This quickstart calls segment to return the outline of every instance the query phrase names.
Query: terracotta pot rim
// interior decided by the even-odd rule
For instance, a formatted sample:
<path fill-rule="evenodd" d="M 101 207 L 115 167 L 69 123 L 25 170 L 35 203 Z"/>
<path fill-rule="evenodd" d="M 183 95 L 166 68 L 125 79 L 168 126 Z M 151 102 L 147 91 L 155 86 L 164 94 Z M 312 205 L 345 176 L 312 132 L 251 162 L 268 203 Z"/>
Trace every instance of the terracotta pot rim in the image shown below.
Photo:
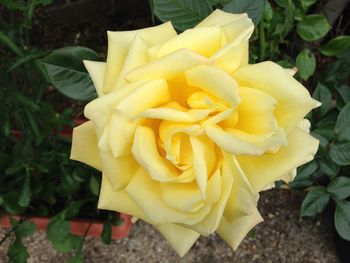
<path fill-rule="evenodd" d="M 86 232 L 88 228 L 87 236 L 94 237 L 99 237 L 103 230 L 103 221 L 94 221 L 86 219 L 73 219 L 69 220 L 70 224 L 70 233 L 76 235 L 83 236 Z M 112 226 L 112 239 L 115 240 L 121 239 L 128 236 L 131 228 L 132 227 L 131 216 L 121 213 L 120 212 L 120 217 L 123 221 L 122 225 Z M 44 231 L 47 227 L 50 220 L 50 217 L 29 216 L 27 220 L 32 221 L 37 227 L 39 231 Z M 0 228 L 11 228 L 10 219 L 10 215 L 3 215 L 0 220 Z M 20 216 L 13 216 L 15 218 L 19 220 Z"/>

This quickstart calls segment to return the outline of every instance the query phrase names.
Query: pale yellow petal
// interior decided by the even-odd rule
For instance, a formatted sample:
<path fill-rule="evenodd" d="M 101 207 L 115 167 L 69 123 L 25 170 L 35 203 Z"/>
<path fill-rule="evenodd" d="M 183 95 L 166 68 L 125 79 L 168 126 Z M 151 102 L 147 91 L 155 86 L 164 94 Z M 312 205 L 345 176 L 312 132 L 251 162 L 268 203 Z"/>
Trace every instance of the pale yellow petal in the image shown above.
<path fill-rule="evenodd" d="M 274 116 L 274 111 L 277 103 L 275 99 L 269 95 L 259 90 L 251 88 L 240 87 L 239 94 L 241 98 L 241 102 L 238 106 L 238 114 L 239 118 L 235 128 L 251 134 L 262 134 L 274 131 L 278 128 L 277 123 Z"/>
<path fill-rule="evenodd" d="M 155 226 L 161 234 L 165 237 L 172 247 L 180 257 L 183 257 L 190 249 L 196 241 L 199 238 L 200 234 L 190 229 L 174 224 L 164 224 L 160 225 L 155 225 Z"/>
<path fill-rule="evenodd" d="M 106 74 L 105 74 L 103 90 L 106 94 L 114 88 L 127 55 L 132 42 L 136 35 L 143 39 L 149 46 L 152 46 L 163 42 L 167 40 L 172 38 L 177 35 L 170 22 L 163 24 L 158 26 L 131 31 L 114 32 L 108 31 L 108 46 L 107 61 Z"/>
<path fill-rule="evenodd" d="M 121 70 L 115 86 L 113 89 L 117 89 L 121 87 L 125 84 L 126 84 L 126 80 L 124 78 L 125 75 L 130 71 L 135 68 L 144 64 L 148 61 L 148 52 L 147 54 L 148 47 L 144 40 L 140 37 L 136 35 L 131 45 L 127 54 L 124 62 L 121 68 Z"/>
<path fill-rule="evenodd" d="M 156 139 L 153 130 L 150 128 L 141 126 L 137 128 L 134 139 L 132 150 L 133 155 L 138 162 L 148 173 L 151 178 L 158 181 L 165 182 L 177 179 L 179 175 L 176 170 L 167 160 L 160 156 L 157 148 Z"/>
<path fill-rule="evenodd" d="M 98 203 L 98 208 L 106 210 L 117 211 L 121 213 L 129 214 L 141 219 L 146 220 L 145 216 L 141 210 L 123 189 L 119 190 L 115 190 L 109 181 L 106 176 L 102 176 L 102 180 L 100 193 Z"/>
<path fill-rule="evenodd" d="M 294 128 L 288 136 L 288 145 L 280 147 L 279 151 L 274 154 L 269 154 L 267 153 L 261 156 L 236 156 L 243 170 L 250 182 L 254 190 L 257 192 L 261 191 L 286 174 L 295 168 L 314 159 L 314 155 L 317 151 L 319 142 L 307 133 L 298 128 Z"/>
<path fill-rule="evenodd" d="M 259 194 L 255 193 L 249 181 L 244 173 L 241 168 L 235 156 L 224 152 L 224 162 L 223 167 L 228 171 L 226 172 L 232 175 L 234 180 L 232 190 L 229 197 L 225 210 L 224 215 L 226 220 L 230 223 L 234 223 L 234 221 L 241 217 L 251 214 L 256 208 L 258 200 Z"/>
<path fill-rule="evenodd" d="M 118 158 L 113 157 L 111 153 L 106 151 L 100 150 L 100 158 L 102 166 L 102 172 L 104 176 L 108 178 L 109 181 L 112 185 L 114 189 L 119 189 L 125 187 L 130 181 L 140 166 L 138 164 L 135 160 L 132 155 L 127 156 Z"/>
<path fill-rule="evenodd" d="M 101 171 L 101 165 L 98 148 L 97 142 L 96 131 L 94 124 L 90 121 L 89 121 L 73 129 L 72 144 L 71 153 L 70 158 L 78 161 L 83 162 Z"/>
<path fill-rule="evenodd" d="M 231 246 L 233 250 L 237 249 L 239 245 L 243 240 L 251 229 L 259 223 L 263 221 L 262 217 L 260 215 L 256 207 L 251 214 L 241 217 L 237 218 L 233 223 L 229 223 L 224 216 L 218 228 L 217 232 L 220 236 L 222 238 Z"/>
<path fill-rule="evenodd" d="M 183 74 L 183 72 L 200 65 L 209 63 L 209 59 L 194 52 L 188 49 L 180 49 L 168 55 L 156 60 L 150 62 L 133 70 L 126 75 L 125 79 L 130 82 L 143 79 L 143 80 L 156 79 L 162 78 L 163 79 L 171 79 Z"/>
<path fill-rule="evenodd" d="M 186 72 L 186 78 L 189 85 L 192 86 L 197 87 L 215 96 L 221 100 L 228 103 L 229 105 L 234 106 L 238 104 L 240 100 L 238 94 L 238 87 L 236 81 L 229 75 L 224 71 L 218 68 L 207 66 L 201 65 Z"/>
<path fill-rule="evenodd" d="M 190 213 L 186 212 L 182 212 L 178 210 L 171 208 L 163 201 L 162 196 L 161 183 L 158 182 L 151 179 L 148 174 L 145 170 L 141 168 L 135 175 L 131 180 L 129 184 L 125 190 L 150 220 L 155 224 L 160 224 L 176 222 L 186 224 L 194 224 L 198 222 L 204 218 L 210 210 L 210 206 L 205 206 L 197 211 Z"/>
<path fill-rule="evenodd" d="M 232 186 L 234 179 L 230 171 L 223 167 L 221 174 L 222 178 L 222 186 L 220 199 L 213 205 L 209 214 L 200 222 L 196 224 L 191 226 L 191 228 L 203 235 L 207 236 L 215 232 L 219 226 L 219 225 L 222 220 L 224 211 L 229 197 L 231 192 Z M 221 173 L 218 169 L 216 173 Z"/>
<path fill-rule="evenodd" d="M 95 87 L 97 93 L 99 97 L 105 95 L 103 91 L 103 86 L 104 76 L 106 68 L 106 63 L 104 62 L 92 61 L 84 60 L 84 65 L 88 72 L 92 80 Z"/>
<path fill-rule="evenodd" d="M 163 57 L 177 50 L 184 48 L 189 49 L 197 53 L 207 57 L 211 56 L 215 51 L 221 48 L 222 44 L 222 32 L 220 28 L 216 27 L 202 27 L 187 30 L 175 37 L 170 39 L 164 43 L 160 45 L 158 49 L 156 54 L 156 58 Z"/>
<path fill-rule="evenodd" d="M 233 73 L 233 76 L 238 82 L 242 86 L 248 87 L 260 90 L 272 96 L 277 102 L 276 108 L 274 112 L 278 125 L 284 128 L 288 132 L 296 126 L 300 120 L 302 120 L 307 113 L 317 105 L 316 101 L 311 98 L 309 93 L 305 87 L 304 87 L 284 70 L 282 67 L 272 62 L 264 62 L 247 66 L 239 69 Z"/>

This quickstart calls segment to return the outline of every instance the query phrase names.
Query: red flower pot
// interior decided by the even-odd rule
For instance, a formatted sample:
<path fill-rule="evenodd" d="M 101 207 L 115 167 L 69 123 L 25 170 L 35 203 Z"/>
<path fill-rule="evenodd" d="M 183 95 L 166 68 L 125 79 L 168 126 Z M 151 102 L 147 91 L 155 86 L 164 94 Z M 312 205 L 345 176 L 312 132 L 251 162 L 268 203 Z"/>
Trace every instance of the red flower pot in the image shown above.
<path fill-rule="evenodd" d="M 91 220 L 83 219 L 74 219 L 70 221 L 70 232 L 76 235 L 83 236 L 86 232 L 88 228 L 87 236 L 96 237 L 100 236 L 102 232 L 103 228 L 103 222 L 97 221 L 91 223 Z M 120 214 L 120 218 L 124 222 L 120 225 L 116 226 L 112 226 L 112 239 L 116 240 L 121 239 L 128 236 L 132 225 L 130 216 L 125 214 Z M 34 217 L 34 216 L 27 219 L 32 222 L 37 226 L 38 230 L 42 231 L 46 229 L 49 222 L 51 218 L 45 217 Z M 8 215 L 4 215 L 0 221 L 0 228 L 11 228 L 10 219 Z M 15 219 L 20 219 L 20 216 L 14 216 Z"/>

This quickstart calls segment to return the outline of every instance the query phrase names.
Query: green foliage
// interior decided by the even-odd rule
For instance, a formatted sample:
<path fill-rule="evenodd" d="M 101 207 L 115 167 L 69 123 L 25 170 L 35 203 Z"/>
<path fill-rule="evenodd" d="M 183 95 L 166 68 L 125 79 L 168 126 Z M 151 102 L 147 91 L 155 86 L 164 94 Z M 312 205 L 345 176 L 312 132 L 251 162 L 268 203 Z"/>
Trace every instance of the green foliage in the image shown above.
<path fill-rule="evenodd" d="M 232 0 L 223 5 L 223 10 L 227 12 L 234 13 L 247 13 L 249 17 L 253 20 L 254 24 L 258 24 L 263 14 L 264 10 L 264 0 L 248 0 L 244 1 Z"/>
<path fill-rule="evenodd" d="M 206 0 L 153 0 L 154 13 L 162 22 L 166 22 L 171 20 L 175 28 L 182 31 L 193 27 L 207 16 L 213 11 L 212 6 L 210 2 Z"/>
<path fill-rule="evenodd" d="M 330 30 L 330 26 L 325 16 L 316 14 L 312 14 L 314 15 L 308 15 L 303 18 L 298 24 L 297 27 L 297 31 L 300 37 L 305 40 L 308 41 L 313 41 L 317 40 L 326 35 L 329 30 Z"/>
<path fill-rule="evenodd" d="M 61 92 L 65 95 L 76 100 L 89 101 L 96 97 L 96 92 L 92 81 L 83 64 L 83 60 L 92 60 L 94 61 L 99 60 L 99 56 L 93 51 L 87 48 L 78 46 L 76 47 L 69 47 L 58 49 L 43 59 L 41 61 L 45 68 L 49 77 L 50 82 Z"/>
<path fill-rule="evenodd" d="M 317 214 L 322 212 L 329 202 L 330 198 L 329 193 L 327 192 L 325 187 L 317 187 L 308 193 L 304 200 L 302 204 L 301 211 L 301 215 L 304 216 L 313 216 Z"/>
<path fill-rule="evenodd" d="M 350 202 L 348 201 L 340 200 L 336 200 L 336 208 L 334 220 L 336 229 L 340 236 L 345 239 L 349 241 L 350 241 Z"/>
<path fill-rule="evenodd" d="M 347 50 L 350 46 L 350 36 L 342 35 L 343 36 L 339 36 L 331 40 L 325 44 L 320 48 L 320 51 L 323 55 L 328 56 L 334 56 L 338 54 L 340 54 Z"/>
<path fill-rule="evenodd" d="M 298 55 L 296 59 L 296 64 L 298 71 L 299 76 L 303 79 L 306 80 L 311 76 L 314 74 L 316 67 L 316 59 L 314 55 L 307 49 L 303 49 Z"/>

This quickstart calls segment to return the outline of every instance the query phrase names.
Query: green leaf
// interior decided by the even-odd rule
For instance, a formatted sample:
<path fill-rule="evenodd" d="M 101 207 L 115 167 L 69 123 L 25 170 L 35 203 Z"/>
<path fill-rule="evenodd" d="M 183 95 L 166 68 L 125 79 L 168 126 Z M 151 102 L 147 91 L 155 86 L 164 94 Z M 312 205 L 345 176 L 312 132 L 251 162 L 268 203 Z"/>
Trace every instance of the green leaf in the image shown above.
<path fill-rule="evenodd" d="M 64 220 L 60 214 L 51 219 L 51 220 L 47 227 L 46 231 L 46 235 L 49 240 L 53 242 L 60 242 L 67 238 L 69 236 L 70 230 L 70 226 L 69 222 Z"/>
<path fill-rule="evenodd" d="M 30 183 L 30 174 L 27 174 L 25 177 L 23 184 L 22 191 L 21 191 L 19 199 L 18 204 L 23 207 L 27 207 L 29 204 L 31 200 L 32 193 Z"/>
<path fill-rule="evenodd" d="M 209 15 L 213 10 L 211 4 L 206 0 L 153 0 L 154 10 L 155 15 L 163 22 L 171 21 L 176 29 L 183 31 L 192 28 Z"/>
<path fill-rule="evenodd" d="M 317 0 L 301 0 L 301 4 L 303 9 L 306 11 L 307 11 L 307 9 L 313 5 L 313 4 L 317 2 Z"/>
<path fill-rule="evenodd" d="M 337 84 L 336 90 L 340 97 L 340 98 L 345 105 L 347 103 L 350 102 L 350 87 L 346 85 L 344 85 L 338 86 Z M 337 97 L 337 104 L 339 104 L 339 97 Z"/>
<path fill-rule="evenodd" d="M 100 183 L 96 177 L 95 176 L 91 176 L 90 179 L 89 186 L 92 193 L 97 196 L 99 195 L 100 187 Z"/>
<path fill-rule="evenodd" d="M 17 236 L 13 244 L 12 243 L 8 250 L 7 255 L 9 258 L 9 263 L 25 263 L 27 262 L 28 254 L 26 248 L 22 243 L 21 239 L 18 237 Z"/>
<path fill-rule="evenodd" d="M 273 17 L 273 10 L 271 6 L 271 5 L 268 0 L 265 0 L 264 5 L 264 9 L 263 16 L 265 20 L 270 21 Z"/>
<path fill-rule="evenodd" d="M 312 14 L 314 15 L 308 15 L 303 18 L 297 25 L 297 31 L 300 37 L 305 40 L 308 41 L 314 41 L 321 38 L 326 35 L 329 30 L 330 30 L 330 26 L 325 16 L 317 14 Z"/>
<path fill-rule="evenodd" d="M 337 199 L 340 200 L 345 199 L 350 196 L 350 178 L 342 176 L 340 176 L 333 180 L 327 187 L 327 191 L 333 196 Z"/>
<path fill-rule="evenodd" d="M 316 67 L 316 60 L 314 55 L 307 49 L 303 49 L 298 55 L 296 59 L 296 64 L 298 71 L 299 76 L 303 79 L 306 80 L 311 76 L 312 76 L 315 71 Z"/>
<path fill-rule="evenodd" d="M 82 201 L 71 201 L 68 206 L 62 214 L 65 220 L 70 219 L 76 216 L 79 212 L 81 207 L 84 202 Z"/>
<path fill-rule="evenodd" d="M 327 81 L 332 82 L 338 83 L 344 80 L 349 76 L 350 72 L 350 60 L 346 58 L 341 58 L 343 59 L 338 60 L 331 64 L 327 70 L 326 75 L 326 77 Z"/>
<path fill-rule="evenodd" d="M 325 44 L 320 48 L 320 51 L 323 55 L 328 56 L 334 56 L 343 52 L 349 48 L 350 46 L 350 36 L 344 35 L 340 36 L 339 36 L 331 40 Z"/>
<path fill-rule="evenodd" d="M 332 109 L 332 95 L 328 88 L 322 84 L 320 83 L 318 83 L 316 88 L 313 94 L 313 98 L 314 98 L 322 103 L 322 105 L 316 109 L 316 110 L 320 117 L 321 116 L 325 115 L 328 111 Z"/>
<path fill-rule="evenodd" d="M 324 210 L 328 203 L 330 199 L 325 187 L 317 187 L 308 193 L 305 198 L 302 204 L 301 211 L 301 216 L 314 216 L 319 213 L 320 213 Z"/>
<path fill-rule="evenodd" d="M 338 233 L 342 238 L 347 240 L 350 241 L 350 201 L 338 200 L 336 202 L 336 207 L 334 221 L 335 227 Z"/>
<path fill-rule="evenodd" d="M 103 226 L 103 230 L 101 234 L 101 240 L 106 244 L 110 244 L 112 239 L 112 226 L 110 221 L 105 221 Z"/>
<path fill-rule="evenodd" d="M 313 132 L 317 133 L 323 136 L 328 140 L 330 140 L 334 138 L 335 137 L 334 128 L 334 121 L 330 122 L 324 123 L 318 125 Z"/>
<path fill-rule="evenodd" d="M 313 161 L 306 164 L 299 168 L 298 168 L 296 177 L 295 178 L 289 185 L 291 188 L 298 189 L 304 188 L 310 186 L 313 182 L 313 181 L 311 176 L 315 173 L 318 168 L 318 162 L 315 160 L 313 160 Z"/>
<path fill-rule="evenodd" d="M 332 161 L 327 158 L 323 158 L 321 162 L 320 160 L 320 169 L 328 176 L 332 179 L 336 177 L 338 174 L 340 170 L 340 166 L 336 164 Z"/>
<path fill-rule="evenodd" d="M 338 118 L 335 127 L 335 132 L 337 136 L 337 139 L 341 141 L 344 140 L 350 141 L 350 102 L 343 107 L 343 108 L 338 116 Z"/>
<path fill-rule="evenodd" d="M 48 53 L 40 50 L 33 50 L 26 54 L 25 54 L 14 61 L 14 63 L 8 68 L 8 72 L 12 71 L 13 70 L 22 65 L 34 60 L 42 57 L 46 55 Z"/>
<path fill-rule="evenodd" d="M 60 252 L 66 253 L 79 248 L 81 244 L 83 238 L 75 235 L 69 234 L 64 240 L 60 241 L 53 241 L 52 244 L 55 249 Z"/>
<path fill-rule="evenodd" d="M 329 153 L 330 158 L 337 164 L 340 165 L 344 166 L 345 165 L 350 165 L 350 142 L 341 142 L 331 145 Z"/>
<path fill-rule="evenodd" d="M 18 236 L 22 238 L 24 238 L 33 234 L 37 229 L 36 225 L 32 222 L 27 220 L 19 223 L 18 224 L 15 231 Z"/>
<path fill-rule="evenodd" d="M 76 100 L 89 101 L 96 97 L 96 91 L 89 75 L 83 65 L 83 60 L 99 60 L 99 56 L 93 50 L 83 47 L 67 47 L 56 50 L 40 61 L 45 67 L 51 83 L 61 92 L 67 96 Z"/>
<path fill-rule="evenodd" d="M 243 1 L 239 0 L 231 0 L 231 1 L 224 5 L 223 8 L 224 11 L 232 13 L 247 13 L 249 17 L 253 20 L 254 24 L 258 24 L 264 12 L 264 0 L 247 0 Z"/>

